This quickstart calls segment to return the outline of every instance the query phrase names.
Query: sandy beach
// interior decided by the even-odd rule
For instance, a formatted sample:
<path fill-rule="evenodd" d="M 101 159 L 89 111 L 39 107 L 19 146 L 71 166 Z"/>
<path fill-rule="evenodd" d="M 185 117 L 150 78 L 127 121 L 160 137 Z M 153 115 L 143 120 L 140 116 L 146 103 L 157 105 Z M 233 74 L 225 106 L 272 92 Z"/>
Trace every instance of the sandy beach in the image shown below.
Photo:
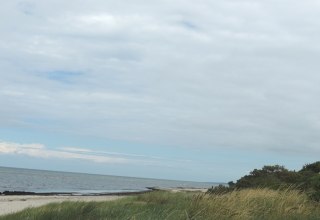
<path fill-rule="evenodd" d="M 106 195 L 102 196 L 31 196 L 22 196 L 18 195 L 20 196 L 0 196 L 0 215 L 3 215 L 15 212 L 17 212 L 30 207 L 37 207 L 45 205 L 51 203 L 57 203 L 65 201 L 109 201 L 114 200 L 125 197 L 125 196 Z"/>
<path fill-rule="evenodd" d="M 93 201 L 110 201 L 118 199 L 123 198 L 130 195 L 105 195 L 83 196 L 59 195 L 51 195 L 47 196 L 39 195 L 2 195 L 0 198 L 0 215 L 3 215 L 20 211 L 27 208 L 33 207 L 37 207 L 45 205 L 51 203 L 59 203 L 65 201 L 82 201 L 86 202 Z M 202 193 L 207 191 L 207 189 L 191 188 L 170 188 L 168 189 L 157 189 L 160 190 L 165 190 L 170 191 L 175 193 L 178 192 L 187 192 L 185 191 L 194 192 L 202 192 Z"/>

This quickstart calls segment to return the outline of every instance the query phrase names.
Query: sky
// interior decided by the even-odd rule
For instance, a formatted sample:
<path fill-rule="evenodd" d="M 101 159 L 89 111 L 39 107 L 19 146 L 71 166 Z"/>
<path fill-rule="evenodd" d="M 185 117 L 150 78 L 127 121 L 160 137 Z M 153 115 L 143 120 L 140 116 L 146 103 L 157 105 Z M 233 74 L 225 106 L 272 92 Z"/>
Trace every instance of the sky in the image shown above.
<path fill-rule="evenodd" d="M 320 2 L 315 0 L 300 1 L 292 0 L 277 1 L 273 0 L 197 0 L 163 0 L 159 1 L 129 0 L 116 1 L 112 0 L 2 0 L 0 7 L 0 166 L 157 178 L 213 182 L 226 182 L 237 179 L 254 169 L 267 165 L 279 164 L 298 171 L 304 164 L 319 161 L 320 147 L 320 76 L 319 72 Z"/>

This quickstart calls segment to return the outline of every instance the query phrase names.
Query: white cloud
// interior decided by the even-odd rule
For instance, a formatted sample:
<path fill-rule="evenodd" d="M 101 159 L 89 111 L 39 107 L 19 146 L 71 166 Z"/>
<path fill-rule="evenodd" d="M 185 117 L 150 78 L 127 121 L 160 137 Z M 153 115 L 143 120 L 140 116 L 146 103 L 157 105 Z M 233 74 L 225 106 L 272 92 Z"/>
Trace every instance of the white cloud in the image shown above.
<path fill-rule="evenodd" d="M 0 142 L 0 154 L 13 154 L 29 156 L 37 158 L 46 158 L 65 159 L 69 159 L 86 160 L 98 163 L 107 163 L 118 164 L 134 162 L 128 159 L 120 157 L 112 157 L 95 155 L 85 154 L 89 151 L 82 151 L 78 153 L 58 150 L 52 150 L 47 148 L 43 145 L 39 144 L 21 144 L 9 142 Z"/>
<path fill-rule="evenodd" d="M 84 160 L 91 161 L 96 163 L 119 164 L 126 164 L 147 165 L 165 167 L 172 166 L 172 164 L 178 165 L 178 166 L 186 162 L 190 162 L 191 161 L 180 159 L 172 159 L 166 158 L 147 155 L 132 154 L 128 154 L 115 152 L 101 151 L 93 150 L 88 148 L 70 147 L 63 147 L 55 149 L 51 149 L 41 144 L 25 144 L 10 142 L 0 141 L 0 154 L 11 154 L 27 156 L 38 158 L 59 159 L 71 160 L 73 159 L 80 160 Z"/>
<path fill-rule="evenodd" d="M 86 153 L 84 154 L 100 155 L 119 156 L 121 157 L 130 158 L 134 160 L 137 160 L 142 162 L 146 162 L 147 160 L 152 163 L 153 162 L 159 162 L 164 161 L 169 162 L 167 161 L 176 162 L 190 162 L 190 160 L 178 159 L 171 159 L 157 156 L 153 156 L 140 154 L 132 154 L 115 152 L 107 151 L 103 151 L 93 150 L 88 148 L 68 147 L 59 148 L 59 150 L 67 152 Z"/>
<path fill-rule="evenodd" d="M 64 148 L 59 148 L 64 151 L 79 152 L 89 153 L 93 151 L 90 149 L 81 148 L 75 147 L 62 147 Z"/>

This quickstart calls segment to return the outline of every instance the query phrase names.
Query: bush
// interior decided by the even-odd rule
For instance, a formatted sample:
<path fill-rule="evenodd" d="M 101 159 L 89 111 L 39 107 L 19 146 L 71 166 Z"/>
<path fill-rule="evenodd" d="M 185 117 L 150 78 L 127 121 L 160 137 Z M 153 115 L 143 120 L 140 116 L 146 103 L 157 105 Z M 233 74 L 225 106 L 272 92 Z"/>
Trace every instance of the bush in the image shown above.
<path fill-rule="evenodd" d="M 217 193 L 215 194 L 223 193 L 231 191 L 235 189 L 258 188 L 281 189 L 290 187 L 297 189 L 301 191 L 306 191 L 307 193 L 313 200 L 320 201 L 320 161 L 314 163 L 305 165 L 299 172 L 291 171 L 280 165 L 265 166 L 260 169 L 255 169 L 251 171 L 249 175 L 244 176 L 235 183 L 229 182 L 229 187 L 224 186 L 220 186 L 208 190 L 209 193 Z"/>
<path fill-rule="evenodd" d="M 209 189 L 208 188 L 207 194 L 212 194 L 219 195 L 227 193 L 232 191 L 233 189 L 233 188 L 223 185 L 219 184 L 221 185 L 215 186 L 217 187 L 213 187 Z"/>

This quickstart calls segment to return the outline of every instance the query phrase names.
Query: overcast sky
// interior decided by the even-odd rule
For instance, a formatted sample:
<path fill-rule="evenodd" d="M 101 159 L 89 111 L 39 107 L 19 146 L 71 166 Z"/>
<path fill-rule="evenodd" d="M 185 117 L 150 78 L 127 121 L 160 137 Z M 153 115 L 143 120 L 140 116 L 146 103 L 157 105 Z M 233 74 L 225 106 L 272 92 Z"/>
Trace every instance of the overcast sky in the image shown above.
<path fill-rule="evenodd" d="M 163 1 L 131 0 L 114 1 L 108 0 L 28 0 L 2 0 L 0 6 L 0 166 L 9 166 L 111 174 L 118 175 L 209 181 L 224 181 L 235 180 L 249 171 L 265 164 L 282 164 L 291 169 L 298 169 L 304 164 L 316 161 L 320 151 L 320 76 L 319 72 L 320 2 L 313 0 L 302 1 L 244 0 L 211 1 L 207 0 L 190 1 L 172 0 Z"/>

